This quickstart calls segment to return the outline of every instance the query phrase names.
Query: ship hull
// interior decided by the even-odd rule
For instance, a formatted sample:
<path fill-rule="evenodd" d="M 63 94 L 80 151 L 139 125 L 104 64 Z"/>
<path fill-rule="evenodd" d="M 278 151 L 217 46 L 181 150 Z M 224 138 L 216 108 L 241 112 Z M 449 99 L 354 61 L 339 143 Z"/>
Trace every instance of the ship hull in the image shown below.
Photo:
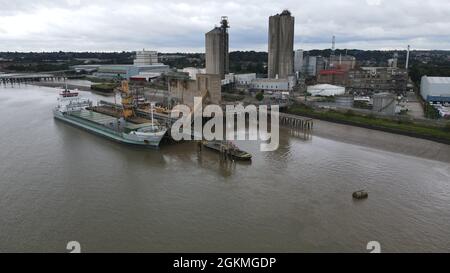
<path fill-rule="evenodd" d="M 144 141 L 129 139 L 125 138 L 122 133 L 114 131 L 99 124 L 86 120 L 81 119 L 76 117 L 69 114 L 64 114 L 54 109 L 53 114 L 55 119 L 59 120 L 74 126 L 85 130 L 89 132 L 106 138 L 124 144 L 135 145 L 152 148 L 158 148 L 161 141 L 164 136 L 165 132 L 159 133 L 161 134 L 156 134 L 150 138 L 149 138 Z"/>

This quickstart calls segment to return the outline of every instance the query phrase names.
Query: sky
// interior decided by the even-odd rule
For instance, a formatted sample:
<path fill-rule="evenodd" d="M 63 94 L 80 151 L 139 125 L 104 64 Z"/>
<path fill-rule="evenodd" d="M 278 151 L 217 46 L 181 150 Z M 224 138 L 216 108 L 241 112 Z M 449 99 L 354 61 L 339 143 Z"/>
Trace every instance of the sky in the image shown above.
<path fill-rule="evenodd" d="M 450 0 L 267 0 L 223 1 L 217 0 L 82 0 L 0 0 L 0 51 L 133 51 L 142 49 L 155 50 L 162 52 L 204 52 L 204 34 L 220 23 L 221 16 L 228 16 L 230 24 L 230 50 L 244 50 L 267 51 L 268 17 L 288 8 L 295 18 L 295 49 L 325 49 L 331 47 L 332 35 L 336 36 L 336 48 L 363 49 L 399 50 L 407 48 L 408 43 L 414 49 L 450 49 Z"/>

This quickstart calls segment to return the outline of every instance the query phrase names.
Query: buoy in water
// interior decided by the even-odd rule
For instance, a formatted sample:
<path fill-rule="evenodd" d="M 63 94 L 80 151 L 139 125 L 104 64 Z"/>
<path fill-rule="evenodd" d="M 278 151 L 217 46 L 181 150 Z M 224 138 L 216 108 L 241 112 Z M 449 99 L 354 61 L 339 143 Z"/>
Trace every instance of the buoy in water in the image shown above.
<path fill-rule="evenodd" d="M 352 194 L 354 195 L 352 195 L 354 199 L 364 199 L 368 198 L 368 193 L 366 191 L 362 190 L 361 191 L 357 191 Z"/>

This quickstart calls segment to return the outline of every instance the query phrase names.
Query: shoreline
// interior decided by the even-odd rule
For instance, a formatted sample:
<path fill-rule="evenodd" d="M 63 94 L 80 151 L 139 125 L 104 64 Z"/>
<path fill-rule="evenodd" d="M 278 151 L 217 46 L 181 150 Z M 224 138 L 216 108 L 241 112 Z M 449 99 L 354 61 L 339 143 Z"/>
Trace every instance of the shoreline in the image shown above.
<path fill-rule="evenodd" d="M 408 136 L 399 137 L 399 135 L 394 133 L 357 126 L 356 126 L 316 119 L 314 121 L 313 137 L 315 136 L 329 139 L 344 143 L 356 145 L 363 147 L 372 148 L 385 151 L 437 161 L 450 163 L 450 145 L 445 144 L 425 139 Z"/>
<path fill-rule="evenodd" d="M 65 83 L 63 82 L 34 82 L 29 85 L 31 85 L 53 88 L 64 88 Z M 71 89 L 77 89 L 81 91 L 93 91 L 90 87 L 86 86 L 67 83 L 68 88 Z"/>
<path fill-rule="evenodd" d="M 82 85 L 79 85 L 71 83 L 67 83 L 67 87 L 72 90 L 78 89 L 76 90 L 90 92 L 94 94 L 105 95 L 111 95 L 115 93 L 111 92 L 103 92 L 95 90 L 92 90 L 91 87 L 86 86 Z M 65 83 L 63 82 L 36 82 L 34 83 L 30 84 L 36 86 L 43 87 L 56 88 L 54 89 L 60 88 L 64 88 Z"/>
<path fill-rule="evenodd" d="M 287 110 L 286 113 L 287 113 L 301 117 L 306 117 L 318 120 L 326 121 L 332 123 L 357 127 L 373 130 L 420 139 L 427 140 L 443 144 L 450 145 L 450 132 L 446 132 L 440 128 L 429 126 L 422 126 L 414 124 L 402 123 L 395 124 L 395 121 L 387 121 L 380 119 L 371 120 L 363 116 L 351 116 L 343 118 L 341 113 L 337 113 L 339 116 L 333 116 L 331 112 L 329 116 L 327 112 L 310 113 L 304 110 L 297 112 L 297 108 L 292 111 Z M 353 118 L 367 119 L 365 120 L 350 120 Z M 386 123 L 381 123 L 380 121 L 384 122 Z"/>

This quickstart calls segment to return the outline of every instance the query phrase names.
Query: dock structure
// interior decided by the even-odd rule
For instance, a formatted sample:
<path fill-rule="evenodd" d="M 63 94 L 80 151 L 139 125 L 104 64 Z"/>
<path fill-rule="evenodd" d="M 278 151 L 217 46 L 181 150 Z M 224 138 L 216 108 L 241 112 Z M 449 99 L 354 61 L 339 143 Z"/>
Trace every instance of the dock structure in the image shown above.
<path fill-rule="evenodd" d="M 307 131 L 312 131 L 313 129 L 313 119 L 284 113 L 279 113 L 280 119 L 280 124 L 285 125 L 286 125 L 291 128 L 295 129 L 299 129 Z"/>
<path fill-rule="evenodd" d="M 43 74 L 39 73 L 31 74 L 16 73 L 14 74 L 0 74 L 0 82 L 4 84 L 14 84 L 27 83 L 36 82 L 47 81 L 64 80 L 65 78 L 64 76 L 53 74 Z"/>

